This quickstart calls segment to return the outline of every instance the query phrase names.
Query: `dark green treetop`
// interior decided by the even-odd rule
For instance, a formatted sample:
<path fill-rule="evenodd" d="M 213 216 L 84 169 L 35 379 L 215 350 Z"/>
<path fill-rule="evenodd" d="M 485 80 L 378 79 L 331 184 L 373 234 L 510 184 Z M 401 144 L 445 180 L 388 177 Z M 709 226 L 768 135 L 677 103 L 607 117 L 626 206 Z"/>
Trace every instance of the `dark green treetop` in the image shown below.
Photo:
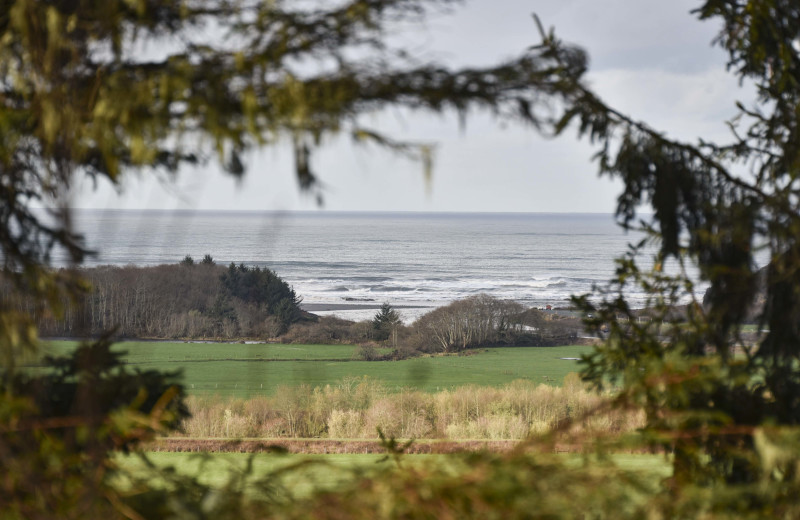
<path fill-rule="evenodd" d="M 388 302 L 384 302 L 379 310 L 372 319 L 372 326 L 378 340 L 386 340 L 401 322 L 400 316 L 394 308 Z"/>

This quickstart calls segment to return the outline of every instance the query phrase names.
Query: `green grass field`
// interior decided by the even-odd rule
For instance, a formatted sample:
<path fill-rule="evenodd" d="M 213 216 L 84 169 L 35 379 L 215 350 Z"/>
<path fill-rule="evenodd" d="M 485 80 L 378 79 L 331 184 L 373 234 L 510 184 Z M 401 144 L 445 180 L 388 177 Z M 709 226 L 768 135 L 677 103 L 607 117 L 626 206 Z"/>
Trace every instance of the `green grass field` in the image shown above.
<path fill-rule="evenodd" d="M 198 476 L 200 482 L 212 486 L 223 486 L 235 475 L 242 475 L 249 460 L 253 466 L 247 482 L 249 483 L 273 473 L 295 496 L 304 496 L 312 491 L 329 490 L 359 475 L 369 475 L 370 471 L 393 463 L 380 454 L 280 455 L 272 454 L 220 453 L 190 453 L 157 452 L 145 454 L 155 469 L 148 469 L 138 455 L 119 455 L 114 458 L 122 468 L 149 480 L 157 486 L 165 468 L 172 467 L 176 473 L 188 476 Z M 671 473 L 670 462 L 662 455 L 640 454 L 614 454 L 609 457 L 619 469 L 639 473 L 644 478 L 656 481 L 668 477 Z M 404 455 L 404 464 L 453 464 L 456 460 L 453 455 Z M 581 454 L 560 454 L 568 465 L 575 466 L 588 462 Z M 291 467 L 291 471 L 279 472 Z"/>
<path fill-rule="evenodd" d="M 247 397 L 272 394 L 276 387 L 283 385 L 295 386 L 305 384 L 314 387 L 338 382 L 345 378 L 368 376 L 382 381 L 390 388 L 411 388 L 426 391 L 436 391 L 468 384 L 497 386 L 519 379 L 558 385 L 567 373 L 579 370 L 577 361 L 560 358 L 576 358 L 592 349 L 585 346 L 500 348 L 479 350 L 474 355 L 424 357 L 401 361 L 381 361 L 369 362 L 352 360 L 357 347 L 344 345 L 214 344 L 151 342 L 122 342 L 114 347 L 127 353 L 124 358 L 132 368 L 171 370 L 181 370 L 187 391 L 192 394 L 219 394 L 225 396 Z M 65 353 L 75 347 L 76 342 L 57 341 L 46 344 L 46 352 L 53 354 Z"/>
<path fill-rule="evenodd" d="M 367 472 L 390 463 L 382 455 L 368 454 L 308 455 L 247 454 L 243 453 L 190 453 L 157 452 L 144 454 L 155 467 L 150 469 L 137 454 L 116 456 L 115 461 L 124 469 L 158 487 L 159 480 L 165 478 L 167 468 L 182 476 L 197 476 L 201 483 L 214 487 L 222 487 L 234 477 L 242 475 L 245 471 L 248 461 L 252 461 L 252 468 L 247 481 L 251 483 L 272 474 L 284 486 L 297 496 L 304 496 L 313 491 L 330 490 L 352 478 L 358 472 Z M 431 455 L 413 455 L 410 460 L 420 460 Z"/>
<path fill-rule="evenodd" d="M 114 344 L 115 350 L 126 353 L 123 357 L 128 363 L 147 364 L 180 363 L 186 361 L 199 362 L 203 361 L 292 360 L 341 360 L 346 361 L 352 359 L 356 347 L 349 345 L 295 345 L 273 344 L 202 343 L 145 341 L 125 341 Z M 45 344 L 45 353 L 54 354 L 64 354 L 79 344 L 74 341 L 50 341 Z"/>

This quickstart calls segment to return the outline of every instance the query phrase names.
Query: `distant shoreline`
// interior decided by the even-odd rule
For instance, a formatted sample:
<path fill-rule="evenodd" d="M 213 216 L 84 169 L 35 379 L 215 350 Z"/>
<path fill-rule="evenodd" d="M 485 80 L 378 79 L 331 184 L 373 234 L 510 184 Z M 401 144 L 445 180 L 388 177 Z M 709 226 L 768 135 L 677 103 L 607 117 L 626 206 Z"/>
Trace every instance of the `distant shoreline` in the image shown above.
<path fill-rule="evenodd" d="M 353 303 L 301 303 L 300 308 L 305 311 L 310 312 L 324 312 L 333 311 L 356 310 L 377 310 L 381 308 L 382 302 L 369 303 L 371 302 L 355 302 Z M 394 305 L 393 303 L 392 308 L 399 309 L 412 309 L 427 308 L 427 306 L 419 305 Z"/>

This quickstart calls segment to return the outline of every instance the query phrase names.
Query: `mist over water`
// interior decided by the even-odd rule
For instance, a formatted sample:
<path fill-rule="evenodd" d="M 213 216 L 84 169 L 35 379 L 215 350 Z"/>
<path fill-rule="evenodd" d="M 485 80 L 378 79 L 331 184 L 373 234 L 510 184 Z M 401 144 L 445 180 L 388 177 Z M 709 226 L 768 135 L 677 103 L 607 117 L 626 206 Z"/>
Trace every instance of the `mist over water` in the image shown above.
<path fill-rule="evenodd" d="M 187 253 L 197 260 L 210 253 L 218 264 L 241 263 L 271 268 L 291 284 L 306 303 L 368 303 L 388 301 L 396 305 L 436 306 L 483 292 L 499 298 L 516 300 L 527 306 L 567 306 L 570 295 L 590 292 L 593 284 L 605 284 L 614 272 L 614 258 L 625 252 L 628 244 L 642 238 L 619 228 L 608 214 L 487 214 L 315 213 L 81 210 L 76 212 L 76 228 L 85 234 L 88 246 L 100 252 L 87 260 L 86 265 L 154 265 L 179 262 Z M 630 294 L 634 303 L 643 301 L 643 294 Z"/>

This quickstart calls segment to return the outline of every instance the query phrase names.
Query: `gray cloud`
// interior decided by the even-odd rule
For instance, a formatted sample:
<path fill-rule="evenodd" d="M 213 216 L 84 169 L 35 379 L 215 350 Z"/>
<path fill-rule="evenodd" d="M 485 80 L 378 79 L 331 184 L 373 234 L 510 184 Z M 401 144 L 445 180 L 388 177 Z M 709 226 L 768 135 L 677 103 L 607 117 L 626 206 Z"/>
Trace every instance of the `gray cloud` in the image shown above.
<path fill-rule="evenodd" d="M 722 121 L 732 115 L 733 101 L 748 95 L 724 71 L 725 53 L 709 45 L 718 28 L 689 14 L 699 3 L 686 0 L 585 0 L 491 1 L 473 1 L 449 14 L 436 14 L 421 26 L 392 36 L 392 41 L 416 55 L 454 65 L 484 65 L 519 54 L 539 39 L 530 13 L 536 12 L 547 26 L 554 25 L 562 39 L 584 46 L 591 55 L 590 81 L 600 95 L 614 106 L 675 136 L 693 141 L 700 135 L 721 139 L 727 135 Z M 313 163 L 326 186 L 327 208 L 339 210 L 484 211 L 613 211 L 618 186 L 607 179 L 596 179 L 591 147 L 569 135 L 555 141 L 544 139 L 529 129 L 504 128 L 487 115 L 475 115 L 462 133 L 455 117 L 442 118 L 391 111 L 374 115 L 374 126 L 391 132 L 397 138 L 437 142 L 437 158 L 431 195 L 427 194 L 419 165 L 372 148 L 354 148 L 349 139 L 333 139 L 316 152 Z M 221 209 L 315 209 L 314 200 L 299 194 L 294 182 L 290 149 L 283 145 L 249 155 L 250 174 L 239 186 L 212 167 L 182 174 L 174 191 L 185 195 L 179 199 L 150 178 L 126 182 L 126 194 L 121 199 L 106 185 L 93 194 L 84 188 L 76 198 L 76 205 L 91 207 L 189 207 Z"/>

